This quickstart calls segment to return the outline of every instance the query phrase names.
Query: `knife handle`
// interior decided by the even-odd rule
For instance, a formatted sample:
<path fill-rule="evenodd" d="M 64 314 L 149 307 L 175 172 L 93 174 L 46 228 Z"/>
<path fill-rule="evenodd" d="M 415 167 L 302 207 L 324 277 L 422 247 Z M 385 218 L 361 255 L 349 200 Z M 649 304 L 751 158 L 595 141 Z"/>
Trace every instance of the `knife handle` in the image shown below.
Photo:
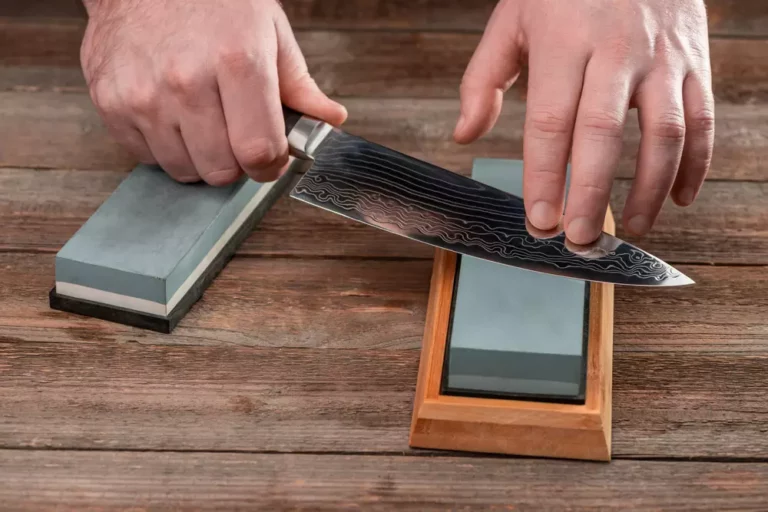
<path fill-rule="evenodd" d="M 303 114 L 284 105 L 282 105 L 283 113 L 285 124 L 285 131 L 287 137 L 303 115 Z"/>

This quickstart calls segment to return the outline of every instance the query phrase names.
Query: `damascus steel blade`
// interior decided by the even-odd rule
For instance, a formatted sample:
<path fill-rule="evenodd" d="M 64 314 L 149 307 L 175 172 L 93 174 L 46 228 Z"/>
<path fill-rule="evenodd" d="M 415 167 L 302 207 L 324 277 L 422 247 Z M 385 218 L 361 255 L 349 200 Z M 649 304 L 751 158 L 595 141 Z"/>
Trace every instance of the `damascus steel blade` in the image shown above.
<path fill-rule="evenodd" d="M 530 270 L 582 280 L 641 286 L 680 286 L 694 282 L 666 263 L 642 250 L 606 233 L 588 247 L 570 247 L 562 232 L 550 238 L 536 238 L 527 231 L 523 200 L 516 196 L 335 129 L 324 135 L 312 150 L 313 164 L 298 182 L 290 194 L 293 198 L 401 236 L 458 253 Z"/>

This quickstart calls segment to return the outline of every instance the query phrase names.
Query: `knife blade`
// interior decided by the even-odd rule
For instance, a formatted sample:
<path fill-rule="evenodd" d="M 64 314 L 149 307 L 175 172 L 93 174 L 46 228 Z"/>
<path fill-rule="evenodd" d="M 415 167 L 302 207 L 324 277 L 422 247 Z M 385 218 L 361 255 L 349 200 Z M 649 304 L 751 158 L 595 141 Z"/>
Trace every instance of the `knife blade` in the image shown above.
<path fill-rule="evenodd" d="M 391 233 L 447 250 L 529 270 L 588 281 L 640 286 L 677 286 L 693 284 L 691 279 L 658 258 L 605 232 L 590 246 L 572 246 L 561 231 L 547 237 L 533 236 L 527 227 L 523 199 L 514 195 L 347 133 L 328 124 L 284 107 L 286 131 L 291 152 L 295 157 L 311 161 L 311 165 L 291 191 L 290 197 Z"/>

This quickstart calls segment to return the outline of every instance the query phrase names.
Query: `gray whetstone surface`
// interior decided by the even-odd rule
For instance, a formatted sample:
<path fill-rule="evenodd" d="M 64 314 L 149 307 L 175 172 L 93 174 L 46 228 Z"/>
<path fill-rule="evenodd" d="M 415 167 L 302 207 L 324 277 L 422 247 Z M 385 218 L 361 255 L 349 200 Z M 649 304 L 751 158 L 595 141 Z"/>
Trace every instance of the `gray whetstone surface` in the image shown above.
<path fill-rule="evenodd" d="M 306 166 L 305 162 L 294 160 L 288 173 L 272 184 L 260 184 L 245 178 L 227 187 L 214 187 L 203 184 L 179 184 L 157 167 L 138 165 L 56 256 L 56 283 L 73 284 L 130 298 L 139 298 L 164 314 L 78 296 L 70 296 L 57 285 L 50 293 L 50 304 L 53 308 L 163 332 L 170 332 L 197 300 L 272 204 L 295 180 L 295 172 Z"/>
<path fill-rule="evenodd" d="M 213 187 L 203 184 L 181 184 L 171 179 L 161 169 L 140 165 L 130 174 L 61 250 L 56 256 L 56 280 L 80 285 L 164 304 L 169 300 L 262 185 L 246 178 L 226 187 Z"/>
<path fill-rule="evenodd" d="M 544 397 L 561 397 L 566 401 L 583 400 L 583 374 L 585 370 L 585 299 L 588 288 L 585 282 L 532 272 L 463 255 L 460 259 L 449 345 L 448 370 L 444 383 L 447 391 L 485 392 L 516 395 L 540 395 Z M 473 169 L 473 178 L 516 195 L 522 195 L 522 161 L 477 159 Z"/>

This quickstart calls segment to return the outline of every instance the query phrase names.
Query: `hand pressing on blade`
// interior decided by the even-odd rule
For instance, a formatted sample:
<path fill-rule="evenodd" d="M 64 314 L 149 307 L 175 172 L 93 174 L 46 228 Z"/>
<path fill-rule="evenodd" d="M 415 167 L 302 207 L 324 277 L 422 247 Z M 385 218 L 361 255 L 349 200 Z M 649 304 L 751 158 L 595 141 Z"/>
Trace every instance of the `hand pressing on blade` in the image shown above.
<path fill-rule="evenodd" d="M 524 138 L 524 196 L 528 218 L 537 229 L 552 230 L 563 219 L 567 237 L 576 244 L 587 244 L 599 237 L 622 147 L 623 132 L 629 109 L 637 107 L 642 137 L 636 164 L 635 180 L 622 214 L 627 232 L 644 236 L 651 228 L 668 194 L 682 207 L 693 203 L 710 165 L 714 134 L 714 111 L 705 6 L 702 0 L 502 0 L 496 7 L 461 84 L 461 114 L 454 136 L 459 143 L 469 143 L 491 130 L 500 113 L 503 93 L 516 81 L 523 58 L 528 58 L 529 76 Z M 564 205 L 566 169 L 570 154 L 572 169 L 567 205 Z"/>
<path fill-rule="evenodd" d="M 346 109 L 322 93 L 311 77 L 286 17 L 276 0 L 218 0 L 199 2 L 183 0 L 85 0 L 89 20 L 81 50 L 82 65 L 92 99 L 113 136 L 145 163 L 156 163 L 177 180 L 187 182 L 203 180 L 212 185 L 224 185 L 237 180 L 244 172 L 257 181 L 273 181 L 288 165 L 288 146 L 284 131 L 282 104 L 337 125 L 345 121 Z"/>

